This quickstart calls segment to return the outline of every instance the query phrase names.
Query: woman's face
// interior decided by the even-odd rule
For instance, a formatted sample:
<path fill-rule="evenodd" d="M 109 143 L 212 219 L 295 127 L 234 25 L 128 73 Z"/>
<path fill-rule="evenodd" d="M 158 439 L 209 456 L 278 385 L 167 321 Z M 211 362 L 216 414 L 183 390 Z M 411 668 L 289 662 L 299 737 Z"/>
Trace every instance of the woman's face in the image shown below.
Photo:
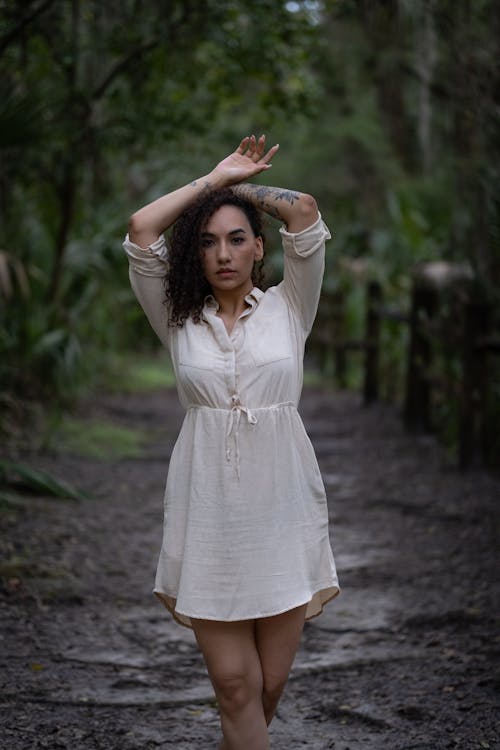
<path fill-rule="evenodd" d="M 240 292 L 245 295 L 254 287 L 251 278 L 254 262 L 263 259 L 263 242 L 261 237 L 255 237 L 247 217 L 241 209 L 231 205 L 224 205 L 211 216 L 200 238 L 202 264 L 206 279 L 214 291 Z"/>

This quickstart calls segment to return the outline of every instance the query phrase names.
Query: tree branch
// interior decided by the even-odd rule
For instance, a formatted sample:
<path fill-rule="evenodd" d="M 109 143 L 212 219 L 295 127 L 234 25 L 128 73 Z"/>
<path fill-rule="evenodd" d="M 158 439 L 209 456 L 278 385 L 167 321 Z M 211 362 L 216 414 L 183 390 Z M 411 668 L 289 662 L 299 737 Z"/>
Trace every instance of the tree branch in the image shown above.
<path fill-rule="evenodd" d="M 453 98 L 452 93 L 449 87 L 442 83 L 438 83 L 432 80 L 429 85 L 429 89 L 434 96 L 439 99 L 449 100 Z M 402 62 L 400 67 L 403 72 L 416 80 L 421 84 L 427 83 L 419 70 L 409 64 Z"/>
<path fill-rule="evenodd" d="M 97 87 L 95 88 L 90 97 L 92 101 L 100 99 L 117 76 L 119 76 L 122 71 L 126 69 L 133 60 L 149 51 L 159 44 L 160 38 L 158 37 L 146 43 L 134 50 L 128 55 L 116 63 Z"/>
<path fill-rule="evenodd" d="M 0 39 L 0 56 L 4 52 L 7 47 L 22 33 L 27 26 L 54 4 L 57 0 L 47 0 L 37 8 L 29 15 L 25 17 L 9 32 Z"/>

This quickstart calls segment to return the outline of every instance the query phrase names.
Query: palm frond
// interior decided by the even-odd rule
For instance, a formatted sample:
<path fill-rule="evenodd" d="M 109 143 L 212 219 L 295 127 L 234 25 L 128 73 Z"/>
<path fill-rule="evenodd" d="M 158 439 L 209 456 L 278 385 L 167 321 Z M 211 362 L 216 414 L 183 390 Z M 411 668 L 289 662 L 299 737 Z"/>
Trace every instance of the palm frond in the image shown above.
<path fill-rule="evenodd" d="M 62 499 L 79 500 L 89 499 L 89 495 L 76 488 L 62 480 L 56 478 L 47 472 L 34 468 L 22 463 L 15 463 L 5 460 L 0 460 L 0 487 L 9 488 L 24 492 L 29 492 L 58 497 Z"/>

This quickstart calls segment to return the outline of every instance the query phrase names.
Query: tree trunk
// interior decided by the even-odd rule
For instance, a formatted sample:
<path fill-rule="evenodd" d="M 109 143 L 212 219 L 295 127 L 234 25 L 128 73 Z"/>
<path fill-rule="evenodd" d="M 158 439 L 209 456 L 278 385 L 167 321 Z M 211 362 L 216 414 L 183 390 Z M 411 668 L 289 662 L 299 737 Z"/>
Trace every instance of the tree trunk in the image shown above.
<path fill-rule="evenodd" d="M 399 0 L 360 0 L 361 14 L 366 35 L 372 49 L 372 57 L 375 68 L 374 73 L 380 115 L 388 130 L 391 142 L 398 157 L 407 170 L 411 171 L 415 164 L 415 147 L 412 123 L 408 115 L 405 97 L 404 73 L 405 35 L 399 12 Z"/>
<path fill-rule="evenodd" d="M 419 73 L 419 92 L 417 129 L 422 167 L 424 172 L 429 172 L 432 166 L 433 159 L 432 146 L 432 123 L 431 90 L 434 69 L 437 58 L 437 51 L 434 21 L 434 14 L 435 0 L 424 0 L 417 37 L 416 50 L 417 55 L 416 66 Z"/>
<path fill-rule="evenodd" d="M 66 147 L 62 177 L 57 190 L 58 201 L 60 206 L 60 218 L 55 245 L 51 276 L 47 294 L 49 304 L 56 305 L 60 294 L 66 248 L 74 215 L 76 196 L 76 178 L 78 158 L 77 153 L 77 141 L 71 132 Z M 67 98 L 70 117 L 69 123 L 72 123 L 77 131 L 79 109 L 77 98 L 80 62 L 80 45 L 81 23 L 80 0 L 71 0 L 71 46 L 72 54 L 66 68 L 68 83 L 68 94 Z"/>
<path fill-rule="evenodd" d="M 63 273 L 65 253 L 68 241 L 74 213 L 76 194 L 76 168 L 72 159 L 68 158 L 65 165 L 64 172 L 64 176 L 58 192 L 58 196 L 60 208 L 60 220 L 56 237 L 54 252 L 54 257 L 50 281 L 47 293 L 47 301 L 51 304 L 55 304 L 59 298 Z"/>

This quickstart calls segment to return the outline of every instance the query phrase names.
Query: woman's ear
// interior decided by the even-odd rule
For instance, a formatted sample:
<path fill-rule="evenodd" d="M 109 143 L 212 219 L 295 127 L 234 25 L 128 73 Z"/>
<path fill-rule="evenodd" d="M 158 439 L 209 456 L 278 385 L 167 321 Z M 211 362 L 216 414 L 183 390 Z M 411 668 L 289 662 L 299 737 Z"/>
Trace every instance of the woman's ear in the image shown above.
<path fill-rule="evenodd" d="M 261 261 L 264 255 L 264 247 L 263 240 L 261 236 L 257 236 L 259 237 L 256 237 L 256 244 L 257 242 L 254 259 L 256 261 Z"/>

